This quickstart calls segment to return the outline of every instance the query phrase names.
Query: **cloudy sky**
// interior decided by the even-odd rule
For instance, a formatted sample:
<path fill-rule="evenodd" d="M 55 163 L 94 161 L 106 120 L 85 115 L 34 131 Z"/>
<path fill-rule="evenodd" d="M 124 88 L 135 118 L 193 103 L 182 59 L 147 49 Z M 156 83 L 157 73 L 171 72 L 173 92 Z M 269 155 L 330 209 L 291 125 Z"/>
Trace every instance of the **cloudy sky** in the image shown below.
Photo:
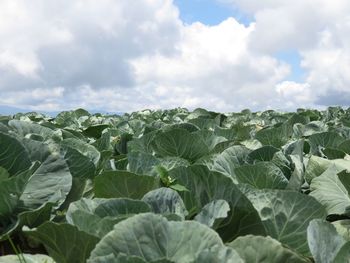
<path fill-rule="evenodd" d="M 312 107 L 323 108 L 330 105 L 350 105 L 350 0 L 297 0 L 291 1 L 269 0 L 60 0 L 0 0 L 0 112 L 8 106 L 30 110 L 58 111 L 81 107 L 91 110 L 127 112 L 147 108 L 161 108 L 186 107 L 190 109 L 201 107 L 224 112 L 241 110 L 245 108 L 256 110 L 270 109 L 293 110 L 299 107 Z"/>

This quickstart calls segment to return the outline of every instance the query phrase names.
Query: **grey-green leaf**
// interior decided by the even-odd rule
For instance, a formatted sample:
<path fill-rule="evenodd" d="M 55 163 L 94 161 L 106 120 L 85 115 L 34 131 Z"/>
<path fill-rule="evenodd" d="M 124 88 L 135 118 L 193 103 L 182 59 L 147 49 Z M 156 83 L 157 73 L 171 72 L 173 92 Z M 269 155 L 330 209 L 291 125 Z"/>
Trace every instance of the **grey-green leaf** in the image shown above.
<path fill-rule="evenodd" d="M 23 254 L 19 255 L 14 255 L 0 256 L 0 262 L 3 263 L 22 263 L 24 257 L 25 263 L 55 263 L 55 261 L 50 257 L 46 255 L 34 254 L 36 255 L 28 254 Z M 21 257 L 21 260 L 18 258 Z"/>
<path fill-rule="evenodd" d="M 163 157 L 168 156 L 175 156 L 187 159 L 188 160 L 193 161 L 198 159 L 209 152 L 209 150 L 207 146 L 199 135 L 193 134 L 183 129 L 176 129 L 157 134 L 155 138 L 153 139 L 152 144 L 153 149 L 158 155 Z"/>
<path fill-rule="evenodd" d="M 212 228 L 215 229 L 220 225 L 221 221 L 227 217 L 230 210 L 230 207 L 228 202 L 224 200 L 214 200 L 204 206 L 200 212 L 195 216 L 194 220 L 195 220 Z"/>
<path fill-rule="evenodd" d="M 95 249 L 92 251 L 89 263 L 95 262 L 98 257 L 111 254 L 117 256 L 121 253 L 128 255 L 138 256 L 148 262 L 157 260 L 166 259 L 179 263 L 188 263 L 193 261 L 196 257 L 198 253 L 215 245 L 223 245 L 221 240 L 217 233 L 204 225 L 191 221 L 179 222 L 167 221 L 163 216 L 152 214 L 137 215 L 118 224 L 114 228 L 114 230 L 109 233 L 97 244 Z M 186 241 L 190 240 L 190 246 Z"/>
<path fill-rule="evenodd" d="M 262 190 L 251 189 L 245 193 L 249 199 L 257 210 L 265 227 L 267 234 L 300 253 L 304 255 L 308 255 L 310 254 L 307 242 L 306 230 L 311 220 L 318 218 L 325 218 L 326 214 L 325 210 L 321 204 L 312 197 L 294 191 L 278 190 L 270 190 L 266 189 Z"/>
<path fill-rule="evenodd" d="M 229 241 L 240 235 L 251 234 L 264 234 L 265 232 L 260 219 L 255 209 L 249 201 L 235 185 L 232 179 L 220 173 L 211 171 L 206 166 L 200 165 L 195 165 L 187 167 L 179 167 L 174 169 L 169 172 L 171 178 L 177 179 L 178 183 L 185 186 L 190 191 L 181 192 L 180 194 L 191 216 L 197 213 L 199 213 L 204 206 L 212 201 L 221 199 L 227 201 L 230 206 L 230 211 L 228 216 L 220 225 L 216 230 L 220 234 L 224 241 Z"/>
<path fill-rule="evenodd" d="M 216 263 L 220 262 L 227 263 L 243 263 L 245 262 L 235 250 L 229 247 L 225 246 L 216 245 L 212 247 L 204 250 L 200 252 L 195 261 L 191 262 L 194 263 Z"/>
<path fill-rule="evenodd" d="M 147 203 L 151 206 L 154 213 L 163 214 L 175 214 L 179 216 L 183 219 L 188 215 L 188 212 L 180 195 L 175 191 L 171 189 L 167 188 L 159 188 L 146 193 L 142 200 Z"/>
<path fill-rule="evenodd" d="M 276 240 L 268 236 L 266 237 L 260 236 L 246 235 L 248 236 L 239 237 L 232 242 L 228 244 L 228 246 L 234 248 L 245 262 L 273 263 L 304 263 L 311 262 L 294 251 L 284 246 Z"/>
<path fill-rule="evenodd" d="M 338 252 L 345 243 L 345 241 L 337 232 L 333 225 L 325 221 L 318 219 L 313 219 L 310 223 L 307 229 L 308 243 L 311 252 L 314 258 L 317 263 L 332 263 Z"/>
<path fill-rule="evenodd" d="M 56 208 L 63 203 L 71 188 L 72 184 L 72 177 L 66 163 L 62 157 L 54 155 L 50 155 L 48 159 L 43 163 L 39 167 L 30 178 L 20 199 L 21 199 L 26 207 L 34 209 L 39 207 L 47 202 L 56 203 Z"/>
<path fill-rule="evenodd" d="M 251 165 L 245 165 L 237 167 L 234 170 L 237 179 L 239 183 L 243 183 L 248 184 L 258 189 L 263 189 L 267 188 L 274 189 L 285 189 L 288 184 L 288 181 L 281 170 L 277 166 L 270 162 L 261 162 Z"/>
<path fill-rule="evenodd" d="M 311 193 L 309 194 L 323 204 L 329 214 L 340 214 L 344 213 L 346 208 L 350 205 L 350 197 L 348 192 L 342 183 L 338 176 L 339 171 L 337 167 L 333 165 L 326 170 L 322 175 L 313 179 L 310 186 Z"/>
<path fill-rule="evenodd" d="M 108 199 L 100 198 L 90 199 L 82 198 L 81 200 L 71 203 L 65 217 L 69 223 L 78 227 L 82 231 L 101 238 L 114 228 L 113 226 L 123 220 L 136 214 L 150 212 L 151 210 L 148 204 L 141 201 L 129 199 L 113 198 Z"/>
<path fill-rule="evenodd" d="M 28 154 L 26 150 L 22 144 L 15 138 L 9 135 L 0 132 L 0 165 L 8 171 L 10 175 L 14 175 L 29 168 L 31 166 L 31 162 Z"/>

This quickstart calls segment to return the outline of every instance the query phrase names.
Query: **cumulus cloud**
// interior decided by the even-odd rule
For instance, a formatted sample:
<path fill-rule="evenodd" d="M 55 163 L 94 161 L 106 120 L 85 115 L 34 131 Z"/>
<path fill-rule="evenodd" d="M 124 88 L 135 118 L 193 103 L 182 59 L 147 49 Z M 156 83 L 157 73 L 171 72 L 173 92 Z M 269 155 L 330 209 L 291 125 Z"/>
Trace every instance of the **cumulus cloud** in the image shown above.
<path fill-rule="evenodd" d="M 253 16 L 255 21 L 246 26 L 231 17 L 212 27 L 201 23 L 185 24 L 179 19 L 179 11 L 172 0 L 141 0 L 137 1 L 91 0 L 47 0 L 5 0 L 0 2 L 0 90 L 2 94 L 0 104 L 39 110 L 60 110 L 81 107 L 110 111 L 128 111 L 146 108 L 205 107 L 214 110 L 231 111 L 249 108 L 256 110 L 271 108 L 290 109 L 340 103 L 344 105 L 350 97 L 350 36 L 350 3 L 345 0 L 297 0 L 292 2 L 275 0 L 262 1 L 254 0 L 216 0 L 232 5 Z M 292 69 L 287 62 L 277 59 L 275 53 L 291 49 L 299 51 L 301 59 L 301 66 L 307 73 L 304 81 L 299 83 L 289 77 Z M 330 95 L 342 93 L 344 99 L 340 101 Z"/>
<path fill-rule="evenodd" d="M 307 0 L 285 1 L 271 0 L 267 1 L 249 0 L 218 0 L 239 8 L 244 12 L 254 15 L 256 27 L 250 38 L 249 48 L 258 52 L 271 55 L 284 50 L 296 50 L 301 56 L 300 66 L 306 71 L 306 77 L 303 83 L 284 82 L 276 86 L 281 87 L 289 87 L 291 93 L 298 87 L 308 87 L 307 90 L 299 90 L 306 93 L 302 97 L 309 96 L 307 106 L 315 107 L 327 105 L 350 105 L 350 37 L 350 2 L 345 0 L 328 1 L 324 0 Z M 298 94 L 289 94 L 290 99 L 297 105 L 305 104 L 306 100 L 301 100 Z M 342 94 L 342 99 L 338 96 Z"/>
<path fill-rule="evenodd" d="M 247 43 L 251 34 L 254 30 L 254 23 L 247 27 L 239 23 L 232 17 L 215 26 L 206 26 L 200 23 L 196 23 L 182 28 L 182 38 L 176 46 L 178 53 L 173 56 L 155 55 L 138 58 L 132 61 L 137 81 L 141 83 L 153 83 L 157 96 L 162 106 L 173 105 L 178 105 L 191 108 L 198 107 L 213 108 L 217 110 L 237 110 L 243 107 L 255 108 L 273 106 L 276 93 L 271 87 L 289 74 L 289 66 L 269 56 L 253 53 L 247 49 Z"/>
<path fill-rule="evenodd" d="M 173 45 L 179 37 L 179 29 L 182 23 L 178 18 L 178 10 L 170 0 L 136 1 L 118 1 L 108 0 L 94 1 L 90 0 L 64 1 L 56 1 L 34 0 L 29 2 L 24 0 L 6 0 L 0 2 L 0 89 L 2 93 L 1 103 L 7 103 L 11 101 L 18 106 L 22 106 L 23 100 L 16 101 L 15 90 L 19 93 L 28 93 L 28 98 L 24 105 L 40 108 L 40 102 L 32 100 L 30 94 L 32 90 L 42 89 L 43 93 L 42 99 L 44 104 L 46 98 L 45 91 L 60 86 L 64 87 L 64 93 L 61 100 L 57 100 L 57 107 L 79 106 L 78 101 L 76 105 L 68 104 L 64 99 L 70 97 L 71 93 L 79 95 L 82 86 L 89 85 L 94 90 L 116 87 L 116 93 L 119 87 L 126 89 L 132 88 L 135 84 L 133 72 L 128 61 L 141 55 L 157 53 L 170 55 L 174 52 Z M 103 104 L 96 106 L 103 108 Z"/>

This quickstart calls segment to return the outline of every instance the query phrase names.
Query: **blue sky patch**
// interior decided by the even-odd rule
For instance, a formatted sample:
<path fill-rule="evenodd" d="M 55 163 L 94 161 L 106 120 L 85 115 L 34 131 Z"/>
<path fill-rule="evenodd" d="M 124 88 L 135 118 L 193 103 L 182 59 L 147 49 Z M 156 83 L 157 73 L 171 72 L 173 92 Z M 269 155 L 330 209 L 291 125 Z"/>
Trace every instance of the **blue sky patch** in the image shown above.
<path fill-rule="evenodd" d="M 287 63 L 291 66 L 291 73 L 288 77 L 288 80 L 291 80 L 297 82 L 303 82 L 305 79 L 306 72 L 305 71 L 300 65 L 301 61 L 301 57 L 298 51 L 293 49 L 291 50 L 287 50 L 278 52 L 275 56 L 278 59 L 283 61 Z"/>
<path fill-rule="evenodd" d="M 200 22 L 207 25 L 216 25 L 230 17 L 234 17 L 236 19 L 241 23 L 247 25 L 254 20 L 249 16 L 242 13 L 237 9 L 214 0 L 174 0 L 174 4 L 179 8 L 180 12 L 180 18 L 186 23 L 190 24 L 194 22 Z"/>

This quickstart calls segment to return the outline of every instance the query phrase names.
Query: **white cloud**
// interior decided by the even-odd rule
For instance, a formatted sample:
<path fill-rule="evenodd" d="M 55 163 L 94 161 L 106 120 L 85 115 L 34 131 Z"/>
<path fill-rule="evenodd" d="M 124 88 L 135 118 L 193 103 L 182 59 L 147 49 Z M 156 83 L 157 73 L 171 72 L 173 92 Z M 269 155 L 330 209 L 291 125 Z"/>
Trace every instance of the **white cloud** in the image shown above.
<path fill-rule="evenodd" d="M 264 109 L 268 108 L 291 109 L 301 106 L 314 106 L 331 103 L 327 96 L 333 91 L 343 94 L 350 94 L 350 15 L 350 2 L 343 0 L 299 0 L 293 1 L 217 0 L 238 6 L 240 10 L 254 15 L 256 21 L 245 27 L 232 17 L 215 26 L 208 26 L 199 22 L 188 25 L 179 20 L 179 12 L 171 0 L 141 0 L 137 1 L 91 0 L 49 0 L 2 0 L 0 4 L 0 89 L 2 93 L 0 104 L 43 110 L 57 110 L 81 107 L 111 111 L 128 111 L 146 108 L 201 107 L 223 111 L 239 110 L 243 108 Z M 301 66 L 308 72 L 304 83 L 298 83 L 288 78 L 291 68 L 288 64 L 275 58 L 275 52 L 292 49 L 297 50 L 302 58 Z"/>
<path fill-rule="evenodd" d="M 289 72 L 288 66 L 269 56 L 255 54 L 246 49 L 250 34 L 255 31 L 253 23 L 248 27 L 238 23 L 235 19 L 230 18 L 215 26 L 206 26 L 200 23 L 196 23 L 182 28 L 182 38 L 176 46 L 178 53 L 172 56 L 157 55 L 143 56 L 132 61 L 135 71 L 136 78 L 139 84 L 152 83 L 156 88 L 158 103 L 164 107 L 182 106 L 187 107 L 205 107 L 223 111 L 228 110 L 238 110 L 244 107 L 263 107 L 274 103 L 276 93 L 273 89 L 274 84 L 282 80 Z"/>
<path fill-rule="evenodd" d="M 307 92 L 301 96 L 309 96 L 309 106 L 313 107 L 336 104 L 350 105 L 350 14 L 350 2 L 346 0 L 305 0 L 287 1 L 271 0 L 267 1 L 249 0 L 219 0 L 233 5 L 254 16 L 256 25 L 256 29 L 252 34 L 250 39 L 249 48 L 263 54 L 273 54 L 286 50 L 296 50 L 302 56 L 300 65 L 306 72 L 305 83 L 301 83 L 283 82 L 282 86 L 291 88 L 293 94 L 294 87 L 308 87 Z M 299 95 L 290 94 L 296 102 Z M 331 94 L 336 94 L 344 98 L 341 99 Z"/>

